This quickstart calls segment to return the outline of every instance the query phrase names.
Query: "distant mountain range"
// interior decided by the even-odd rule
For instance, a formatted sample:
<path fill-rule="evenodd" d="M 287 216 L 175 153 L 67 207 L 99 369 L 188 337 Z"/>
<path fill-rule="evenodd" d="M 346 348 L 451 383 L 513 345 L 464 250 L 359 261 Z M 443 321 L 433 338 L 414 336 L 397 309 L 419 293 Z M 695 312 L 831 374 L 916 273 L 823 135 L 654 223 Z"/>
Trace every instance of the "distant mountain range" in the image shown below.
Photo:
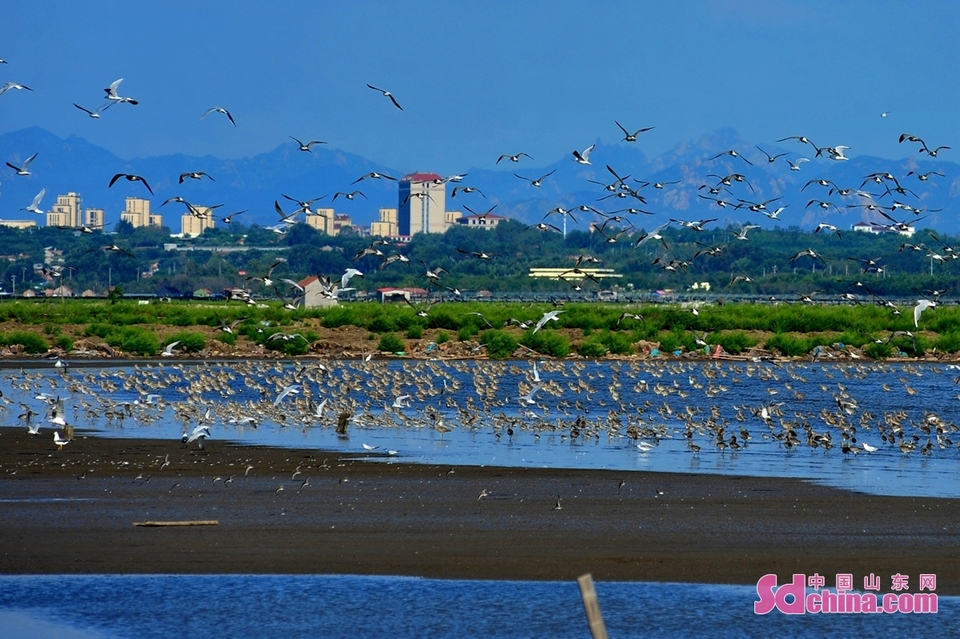
<path fill-rule="evenodd" d="M 811 229 L 823 221 L 845 229 L 858 221 L 887 222 L 878 212 L 847 205 L 873 204 L 887 208 L 889 216 L 948 234 L 960 233 L 960 220 L 954 213 L 960 200 L 960 164 L 917 153 L 918 145 L 904 142 L 904 159 L 893 160 L 855 155 L 855 149 L 847 150 L 848 162 L 817 158 L 812 147 L 792 139 L 781 143 L 744 141 L 734 129 L 722 129 L 649 160 L 642 151 L 643 137 L 635 144 L 595 145 L 587 166 L 573 162 L 572 155 L 547 164 L 524 157 L 517 164 L 506 159 L 488 168 L 469 170 L 461 186 L 475 186 L 481 193 L 451 195 L 454 184 L 447 186 L 447 209 L 483 212 L 496 205 L 495 213 L 533 224 L 554 208 L 588 205 L 605 212 L 636 207 L 654 215 L 621 213 L 639 228 L 650 228 L 673 219 L 693 220 L 717 218 L 716 226 L 745 223 Z M 117 222 L 127 196 L 148 197 L 174 233 L 185 209 L 179 203 L 157 208 L 166 199 L 177 195 L 196 205 L 223 204 L 223 214 L 247 210 L 237 221 L 267 225 L 278 222 L 272 203 L 279 199 L 286 210 L 296 206 L 282 199 L 282 193 L 301 200 L 327 196 L 318 206 L 332 206 L 364 226 L 377 219 L 379 208 L 398 206 L 397 183 L 385 180 L 366 180 L 353 184 L 359 177 L 373 171 L 397 177 L 413 171 L 430 171 L 432 167 L 389 168 L 348 152 L 315 145 L 310 153 L 300 151 L 294 141 L 249 158 L 231 160 L 173 155 L 125 160 L 74 135 L 64 140 L 37 126 L 0 135 L 0 158 L 15 164 L 38 152 L 27 176 L 18 176 L 6 166 L 0 173 L 0 219 L 41 218 L 22 210 L 43 187 L 47 192 L 40 206 L 49 211 L 59 193 L 79 192 L 85 208 L 105 208 L 107 223 Z M 645 205 L 632 197 L 618 198 L 602 187 L 616 181 L 607 165 L 645 198 Z M 776 221 L 745 208 L 733 209 L 739 201 L 758 202 L 775 199 L 766 210 L 787 206 Z M 142 184 L 123 181 L 106 188 L 114 173 L 143 175 L 155 193 L 152 198 Z M 864 182 L 867 174 L 890 173 L 905 191 L 883 194 L 895 182 Z M 337 191 L 349 192 L 359 187 L 368 199 L 330 201 Z M 214 180 L 177 182 L 181 172 L 206 171 Z M 599 218 L 594 214 L 573 212 L 580 228 Z M 873 196 L 829 194 L 831 188 L 861 190 Z M 724 187 L 719 178 L 740 173 L 745 180 Z M 922 211 L 918 215 L 905 208 L 890 210 L 896 201 Z M 787 162 L 808 158 L 795 172 Z M 758 146 L 769 155 L 787 154 L 770 163 Z M 923 181 L 910 173 L 936 172 Z M 529 183 L 551 172 L 537 189 Z M 740 155 L 711 158 L 732 149 Z M 723 187 L 718 195 L 710 195 L 709 187 Z M 826 187 L 809 180 L 831 181 Z M 715 199 L 731 203 L 722 208 Z M 558 217 L 547 220 L 560 226 Z"/>

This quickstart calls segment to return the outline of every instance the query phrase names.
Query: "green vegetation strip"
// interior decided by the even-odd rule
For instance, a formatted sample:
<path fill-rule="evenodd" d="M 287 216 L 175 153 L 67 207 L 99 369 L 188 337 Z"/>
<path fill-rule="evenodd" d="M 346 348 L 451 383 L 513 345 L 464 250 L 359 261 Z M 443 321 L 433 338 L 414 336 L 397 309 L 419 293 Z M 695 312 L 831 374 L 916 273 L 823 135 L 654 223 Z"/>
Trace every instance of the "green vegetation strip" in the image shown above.
<path fill-rule="evenodd" d="M 409 305 L 351 301 L 332 308 L 284 310 L 278 302 L 254 306 L 198 301 L 153 302 L 145 305 L 127 301 L 73 300 L 65 301 L 20 301 L 0 304 L 0 346 L 19 345 L 27 354 L 43 354 L 55 348 L 70 352 L 76 339 L 98 338 L 125 354 L 157 356 L 169 342 L 178 341 L 177 353 L 201 353 L 213 338 L 232 346 L 244 340 L 287 356 L 307 354 L 325 329 L 352 327 L 364 330 L 385 354 L 408 351 L 408 340 L 479 342 L 488 357 L 507 358 L 522 348 L 546 356 L 562 358 L 574 353 L 586 357 L 649 353 L 652 343 L 663 353 L 712 350 L 719 345 L 726 354 L 737 355 L 758 347 L 789 358 L 806 356 L 823 347 L 861 349 L 866 356 L 880 359 L 895 356 L 921 357 L 929 351 L 950 355 L 960 352 L 960 307 L 938 306 L 922 314 L 919 327 L 914 327 L 912 309 L 904 308 L 900 315 L 878 306 L 817 306 L 797 304 L 730 304 L 684 308 L 674 305 L 625 305 L 594 303 L 573 303 L 563 306 L 557 319 L 535 333 L 532 327 L 552 305 L 490 302 L 450 302 L 433 305 L 423 316 Z M 232 333 L 215 330 L 237 322 Z"/>

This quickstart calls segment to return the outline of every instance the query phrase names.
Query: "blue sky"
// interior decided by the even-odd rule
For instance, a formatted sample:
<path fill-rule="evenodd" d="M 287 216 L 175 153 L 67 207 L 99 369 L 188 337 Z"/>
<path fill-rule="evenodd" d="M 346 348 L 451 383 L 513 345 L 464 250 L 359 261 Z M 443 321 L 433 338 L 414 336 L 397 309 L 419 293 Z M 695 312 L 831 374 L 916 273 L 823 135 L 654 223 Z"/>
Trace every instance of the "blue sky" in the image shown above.
<path fill-rule="evenodd" d="M 240 158 L 292 143 L 288 136 L 319 140 L 403 171 L 426 170 L 447 174 L 493 165 L 500 153 L 528 152 L 541 167 L 595 142 L 616 143 L 621 137 L 615 119 L 631 129 L 654 126 L 638 143 L 649 157 L 723 127 L 735 127 L 747 140 L 763 144 L 788 135 L 806 135 L 822 146 L 851 146 L 847 154 L 901 158 L 916 151 L 897 144 L 899 133 L 910 132 L 933 144 L 960 147 L 956 114 L 960 112 L 960 38 L 960 3 L 721 0 L 697 2 L 445 1 L 269 2 L 248 0 L 139 3 L 89 0 L 82 2 L 31 1 L 4 6 L 4 37 L 0 43 L 0 84 L 13 80 L 35 89 L 0 94 L 0 133 L 37 125 L 63 137 L 75 134 L 127 158 L 175 153 Z M 122 76 L 121 94 L 139 99 L 140 106 L 115 105 L 97 122 L 73 107 L 74 101 L 91 109 L 102 103 L 103 88 Z M 216 113 L 199 122 L 205 109 L 222 105 L 234 114 L 237 128 Z M 366 87 L 367 82 L 393 91 L 404 111 Z"/>

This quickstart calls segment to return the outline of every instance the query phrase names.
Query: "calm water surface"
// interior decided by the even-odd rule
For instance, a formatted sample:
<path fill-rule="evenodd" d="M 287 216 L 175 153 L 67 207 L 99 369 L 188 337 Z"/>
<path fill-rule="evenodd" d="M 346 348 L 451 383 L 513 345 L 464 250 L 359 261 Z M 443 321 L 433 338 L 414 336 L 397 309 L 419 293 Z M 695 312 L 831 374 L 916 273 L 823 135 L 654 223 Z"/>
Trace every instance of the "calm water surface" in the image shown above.
<path fill-rule="evenodd" d="M 534 639 L 590 637 L 576 582 L 454 581 L 388 577 L 323 576 L 92 576 L 0 576 L 0 637 L 127 638 L 200 638 L 255 636 L 262 639 L 301 637 L 352 638 L 356 637 L 431 638 L 491 637 Z M 596 586 L 601 610 L 610 637 L 816 638 L 834 636 L 960 637 L 960 597 L 941 597 L 938 614 L 910 615 L 785 615 L 775 612 L 760 617 L 752 612 L 756 594 L 754 587 L 687 584 L 598 582 Z"/>

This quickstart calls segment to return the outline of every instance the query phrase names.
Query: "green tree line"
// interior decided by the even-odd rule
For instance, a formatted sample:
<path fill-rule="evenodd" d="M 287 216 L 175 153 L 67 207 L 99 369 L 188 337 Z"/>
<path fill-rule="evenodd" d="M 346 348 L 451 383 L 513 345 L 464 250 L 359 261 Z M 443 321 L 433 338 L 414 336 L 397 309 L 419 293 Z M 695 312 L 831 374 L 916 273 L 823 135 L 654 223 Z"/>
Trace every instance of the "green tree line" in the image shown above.
<path fill-rule="evenodd" d="M 0 226 L 0 283 L 10 292 L 16 277 L 18 291 L 54 287 L 60 279 L 34 267 L 44 262 L 44 248 L 62 250 L 62 280 L 77 293 L 89 289 L 101 295 L 118 283 L 126 293 L 191 292 L 202 287 L 215 292 L 235 285 L 251 289 L 255 295 L 272 296 L 274 290 L 253 278 L 264 277 L 276 263 L 271 280 L 298 280 L 314 274 L 338 278 L 348 268 L 358 268 L 365 277 L 352 279 L 349 286 L 368 291 L 387 286 L 417 287 L 437 290 L 570 293 L 580 286 L 586 294 L 603 287 L 643 293 L 655 290 L 689 292 L 695 284 L 709 283 L 711 294 L 734 298 L 745 296 L 788 298 L 815 292 L 814 300 L 833 299 L 847 292 L 869 300 L 871 294 L 895 297 L 930 296 L 937 292 L 957 296 L 957 276 L 960 271 L 952 245 L 960 240 L 920 230 L 913 239 L 896 234 L 807 232 L 796 227 L 750 230 L 746 240 L 737 239 L 739 227 L 711 228 L 699 232 L 672 226 L 663 231 L 663 242 L 653 239 L 636 246 L 645 231 L 627 228 L 619 236 L 608 227 L 602 232 L 572 231 L 565 235 L 508 220 L 489 230 L 455 227 L 442 234 L 419 234 L 404 244 L 391 241 L 371 247 L 380 253 L 353 259 L 376 239 L 348 232 L 332 237 L 299 223 L 281 235 L 262 227 L 237 225 L 209 230 L 194 240 L 171 239 L 167 228 L 135 228 L 121 222 L 114 233 L 86 234 L 46 227 L 18 230 Z M 576 269 L 609 268 L 621 277 L 593 281 L 577 277 Z M 564 280 L 529 277 L 530 268 L 569 268 Z M 163 250 L 169 242 L 182 247 L 228 247 L 244 249 L 232 252 Z M 406 258 L 380 268 L 385 257 L 399 253 Z M 424 273 L 441 269 L 439 280 L 429 281 Z M 796 254 L 810 249 L 823 259 Z M 123 252 L 106 249 L 115 244 Z M 600 262 L 585 262 L 583 255 Z"/>

